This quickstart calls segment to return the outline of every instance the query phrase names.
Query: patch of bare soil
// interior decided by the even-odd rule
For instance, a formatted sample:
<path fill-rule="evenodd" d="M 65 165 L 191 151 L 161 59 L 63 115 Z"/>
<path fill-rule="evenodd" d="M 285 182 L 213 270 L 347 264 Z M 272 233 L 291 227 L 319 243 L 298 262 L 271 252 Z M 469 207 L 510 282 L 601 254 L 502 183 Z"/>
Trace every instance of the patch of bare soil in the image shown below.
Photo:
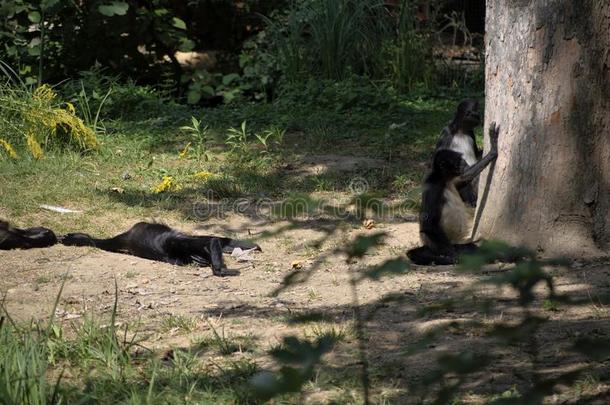
<path fill-rule="evenodd" d="M 276 344 L 288 333 L 303 333 L 283 322 L 289 315 L 306 310 L 319 310 L 330 316 L 338 328 L 352 328 L 353 312 L 349 282 L 349 268 L 342 257 L 330 255 L 324 260 L 308 282 L 290 289 L 276 297 L 270 296 L 297 262 L 306 273 L 319 258 L 358 234 L 382 230 L 388 233 L 387 244 L 362 260 L 358 266 L 372 265 L 404 253 L 406 248 L 417 244 L 417 223 L 379 224 L 376 230 L 368 230 L 355 226 L 330 238 L 319 251 L 310 245 L 324 235 L 315 224 L 305 221 L 300 227 L 260 241 L 263 252 L 255 255 L 255 262 L 239 263 L 226 255 L 228 266 L 238 275 L 222 278 L 214 277 L 208 268 L 181 267 L 93 249 L 57 246 L 46 249 L 0 252 L 2 277 L 0 283 L 8 312 L 18 319 L 44 318 L 49 315 L 62 281 L 66 280 L 57 315 L 62 322 L 69 322 L 91 312 L 100 315 L 109 314 L 113 307 L 115 279 L 119 290 L 119 321 L 129 323 L 138 320 L 151 348 L 167 348 L 177 345 L 189 345 L 192 338 L 210 331 L 209 319 L 216 325 L 221 324 L 227 333 L 234 335 L 253 335 L 264 349 Z M 402 355 L 404 346 L 434 326 L 456 320 L 477 319 L 478 313 L 445 312 L 440 316 L 420 319 L 415 316 L 416 309 L 449 296 L 476 282 L 479 277 L 458 273 L 454 267 L 415 267 L 405 275 L 362 284 L 358 290 L 359 300 L 366 313 L 377 310 L 367 325 L 370 332 L 369 344 L 371 365 L 396 381 L 409 380 L 431 366 L 430 352 L 453 350 L 466 346 L 483 348 L 485 339 L 458 328 L 424 354 L 405 359 Z M 580 336 L 609 334 L 608 309 L 594 299 L 609 288 L 610 267 L 605 265 L 569 271 L 555 271 L 559 290 L 590 298 L 590 303 L 584 306 L 564 306 L 552 311 L 542 311 L 542 315 L 554 321 L 538 335 L 543 351 L 542 357 L 549 367 L 569 366 L 556 363 L 556 353 L 565 350 L 570 340 Z M 527 361 L 527 355 L 519 350 L 508 350 L 505 357 L 494 366 L 493 371 L 472 382 L 472 389 L 486 387 L 484 391 L 502 392 L 514 385 L 527 384 L 531 376 L 512 375 L 511 364 L 515 361 Z M 252 232 L 273 231 L 286 224 L 272 222 L 253 224 L 245 217 L 232 216 L 228 220 L 205 223 L 205 234 L 233 228 L 233 237 L 247 237 L 245 228 Z M 162 331 L 161 325 L 165 317 L 182 315 L 200 320 L 196 329 L 187 335 Z M 374 304 L 387 294 L 399 294 L 406 298 L 402 304 Z M 508 310 L 497 314 L 488 321 L 515 316 Z M 499 302 L 508 302 L 515 297 L 507 292 L 498 298 Z M 333 361 L 341 364 L 345 356 L 337 355 Z M 571 359 L 571 365 L 583 363 L 583 359 Z M 197 233 L 186 225 L 179 227 Z M 543 308 L 539 301 L 534 307 Z"/>
<path fill-rule="evenodd" d="M 382 159 L 377 159 L 360 156 L 349 156 L 329 154 L 323 155 L 311 155 L 303 158 L 302 161 L 288 167 L 287 169 L 292 169 L 294 174 L 303 176 L 324 174 L 331 173 L 352 172 L 363 169 L 380 168 L 384 167 L 385 163 Z"/>
<path fill-rule="evenodd" d="M 60 306 L 61 313 L 80 314 L 91 310 L 102 313 L 110 311 L 114 297 L 114 282 L 118 283 L 120 312 L 125 320 L 141 318 L 145 324 L 170 314 L 177 314 L 201 317 L 210 315 L 228 317 L 235 315 L 253 317 L 262 323 L 257 330 L 272 318 L 287 314 L 291 311 L 316 308 L 327 309 L 343 307 L 346 313 L 350 312 L 350 297 L 348 285 L 348 269 L 342 257 L 328 257 L 308 283 L 289 290 L 277 297 L 268 295 L 281 284 L 284 276 L 297 267 L 306 273 L 320 256 L 341 245 L 356 234 L 383 230 L 391 233 L 386 247 L 363 261 L 371 264 L 398 253 L 406 246 L 416 244 L 417 227 L 415 223 L 394 224 L 368 231 L 359 227 L 330 238 L 320 252 L 310 245 L 326 234 L 305 221 L 301 227 L 285 231 L 276 236 L 258 240 L 264 252 L 252 254 L 254 261 L 239 263 L 229 255 L 224 256 L 232 275 L 225 277 L 214 277 L 209 268 L 181 267 L 125 255 L 106 252 L 91 248 L 66 247 L 59 245 L 45 249 L 0 251 L 0 290 L 6 293 L 6 307 L 15 318 L 24 319 L 46 317 L 51 309 L 62 281 L 66 280 Z M 285 222 L 250 223 L 249 218 L 233 215 L 216 222 L 211 221 L 198 228 L 190 224 L 169 223 L 175 227 L 194 234 L 228 234 L 237 238 L 252 238 L 251 233 L 274 232 L 289 225 Z M 366 286 L 361 293 L 363 301 L 374 300 L 384 292 L 394 290 L 394 280 L 386 285 L 382 283 Z M 413 280 L 406 278 L 404 286 L 410 286 Z"/>

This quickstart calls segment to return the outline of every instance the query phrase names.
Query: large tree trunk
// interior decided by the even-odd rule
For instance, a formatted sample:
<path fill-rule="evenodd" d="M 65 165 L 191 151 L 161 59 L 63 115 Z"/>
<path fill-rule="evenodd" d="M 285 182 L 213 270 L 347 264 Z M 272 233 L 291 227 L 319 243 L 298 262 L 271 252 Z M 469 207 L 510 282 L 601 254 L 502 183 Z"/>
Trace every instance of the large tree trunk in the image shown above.
<path fill-rule="evenodd" d="M 576 256 L 608 253 L 610 246 L 610 0 L 487 0 L 486 25 L 486 126 L 495 120 L 500 126 L 499 157 L 495 165 L 488 170 L 479 183 L 479 209 L 475 223 L 475 234 L 488 239 L 499 239 L 515 244 L 524 244 L 546 255 L 562 254 Z"/>

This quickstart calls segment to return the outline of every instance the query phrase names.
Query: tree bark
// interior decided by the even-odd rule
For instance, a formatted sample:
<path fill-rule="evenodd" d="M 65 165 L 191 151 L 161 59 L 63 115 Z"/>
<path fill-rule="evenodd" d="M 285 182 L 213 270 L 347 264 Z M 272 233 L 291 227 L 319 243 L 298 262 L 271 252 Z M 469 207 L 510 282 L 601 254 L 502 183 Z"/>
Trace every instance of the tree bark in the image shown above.
<path fill-rule="evenodd" d="M 486 18 L 486 128 L 494 121 L 500 125 L 499 156 L 496 164 L 484 173 L 479 183 L 479 209 L 476 216 L 474 234 L 479 237 L 502 240 L 536 249 L 544 255 L 565 255 L 573 257 L 608 254 L 610 250 L 610 0 L 488 0 Z"/>

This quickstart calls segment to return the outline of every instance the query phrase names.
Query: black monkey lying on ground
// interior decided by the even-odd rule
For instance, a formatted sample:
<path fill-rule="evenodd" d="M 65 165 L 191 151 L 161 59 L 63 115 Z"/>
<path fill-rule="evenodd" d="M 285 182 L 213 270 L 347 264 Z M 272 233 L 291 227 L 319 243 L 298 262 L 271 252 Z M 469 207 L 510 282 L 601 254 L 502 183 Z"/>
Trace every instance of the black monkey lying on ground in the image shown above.
<path fill-rule="evenodd" d="M 13 227 L 6 221 L 0 220 L 0 250 L 21 249 L 40 248 L 52 246 L 57 243 L 56 235 L 49 229 L 41 227 L 37 227 L 22 229 Z"/>
<path fill-rule="evenodd" d="M 261 250 L 259 246 L 250 242 L 235 240 L 230 238 L 211 236 L 193 236 L 182 233 L 162 224 L 140 222 L 127 231 L 109 239 L 97 239 L 82 233 L 70 233 L 59 238 L 62 244 L 70 246 L 92 246 L 111 252 L 124 253 L 152 260 L 165 262 L 177 265 L 185 265 L 194 263 L 200 266 L 211 266 L 214 275 L 222 276 L 226 268 L 223 261 L 222 252 L 231 253 L 236 248 Z"/>
<path fill-rule="evenodd" d="M 468 166 L 472 166 L 481 159 L 482 152 L 477 145 L 473 129 L 480 125 L 481 121 L 480 109 L 478 101 L 469 99 L 463 101 L 459 104 L 455 115 L 451 123 L 442 130 L 440 137 L 437 143 L 435 151 L 442 149 L 448 149 L 457 152 L 461 154 L 461 158 L 465 160 Z M 458 188 L 459 193 L 463 201 L 473 207 L 476 207 L 477 197 L 477 177 L 472 182 L 464 184 Z"/>
<path fill-rule="evenodd" d="M 434 155 L 432 171 L 427 175 L 424 183 L 420 216 L 420 237 L 424 246 L 407 251 L 407 255 L 414 264 L 428 265 L 434 263 L 439 264 L 455 264 L 459 255 L 463 253 L 475 251 L 477 247 L 474 243 L 465 243 L 470 235 L 474 211 L 461 197 L 458 190 L 478 176 L 483 169 L 497 158 L 497 147 L 499 128 L 493 123 L 489 130 L 491 148 L 489 153 L 478 162 L 470 166 L 463 160 L 460 153 L 447 149 L 440 149 Z"/>

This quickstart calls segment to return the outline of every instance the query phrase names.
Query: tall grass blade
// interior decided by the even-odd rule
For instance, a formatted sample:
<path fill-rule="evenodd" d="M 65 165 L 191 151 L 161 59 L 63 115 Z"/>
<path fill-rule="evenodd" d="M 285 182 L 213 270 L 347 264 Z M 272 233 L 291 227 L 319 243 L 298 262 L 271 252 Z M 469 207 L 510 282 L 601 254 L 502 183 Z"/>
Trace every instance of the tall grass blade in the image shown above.
<path fill-rule="evenodd" d="M 17 72 L 9 65 L 5 62 L 0 59 L 0 71 L 7 79 L 7 84 L 11 84 L 21 88 L 27 91 L 28 87 Z"/>

